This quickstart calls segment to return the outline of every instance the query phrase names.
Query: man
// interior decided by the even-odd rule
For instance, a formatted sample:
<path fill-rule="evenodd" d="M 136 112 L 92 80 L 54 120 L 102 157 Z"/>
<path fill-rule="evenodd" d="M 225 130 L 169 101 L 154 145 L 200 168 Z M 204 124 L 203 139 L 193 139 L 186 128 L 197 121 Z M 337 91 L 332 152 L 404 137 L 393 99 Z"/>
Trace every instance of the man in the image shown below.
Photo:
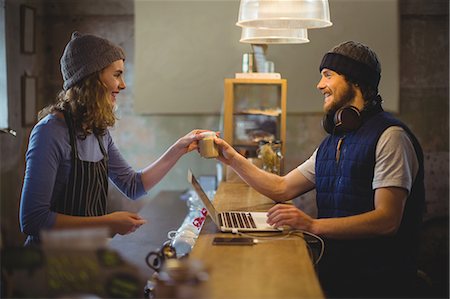
<path fill-rule="evenodd" d="M 423 170 L 423 154 L 418 141 L 406 126 L 382 109 L 378 86 L 381 76 L 381 67 L 376 55 L 368 46 L 350 40 L 335 47 L 323 57 L 320 67 L 321 78 L 317 87 L 324 96 L 324 128 L 329 134 L 308 160 L 284 176 L 279 176 L 262 171 L 240 155 L 222 139 L 215 141 L 221 148 L 220 161 L 230 166 L 250 185 L 261 193 L 279 202 L 289 200 L 315 188 L 317 195 L 318 218 L 314 219 L 292 205 L 278 204 L 268 211 L 269 223 L 275 226 L 287 226 L 317 234 L 325 239 L 325 253 L 319 264 L 319 278 L 326 295 L 330 297 L 409 297 L 416 275 L 416 255 L 419 229 L 424 201 Z"/>

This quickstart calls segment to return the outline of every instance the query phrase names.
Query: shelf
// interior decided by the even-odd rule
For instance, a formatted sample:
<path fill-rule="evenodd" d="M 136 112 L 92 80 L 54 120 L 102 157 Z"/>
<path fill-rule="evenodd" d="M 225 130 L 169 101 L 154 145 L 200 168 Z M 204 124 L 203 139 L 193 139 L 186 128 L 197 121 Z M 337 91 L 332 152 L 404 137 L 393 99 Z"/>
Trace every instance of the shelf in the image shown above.
<path fill-rule="evenodd" d="M 249 146 L 258 146 L 260 141 L 272 142 L 278 139 L 270 138 L 261 138 L 256 141 L 246 140 L 239 140 L 239 139 L 234 142 L 233 146 L 238 146 L 242 147 Z"/>
<path fill-rule="evenodd" d="M 258 147 L 258 143 L 254 142 L 242 143 L 241 141 L 240 143 L 236 143 L 233 145 L 234 147 L 245 148 L 251 148 Z"/>
<path fill-rule="evenodd" d="M 223 138 L 240 153 L 248 158 L 257 156 L 260 141 L 268 141 L 279 140 L 281 143 L 281 154 L 285 156 L 286 118 L 286 105 L 287 83 L 287 79 L 225 79 L 224 86 L 224 123 Z"/>
<path fill-rule="evenodd" d="M 234 115 L 260 115 L 276 117 L 280 116 L 282 113 L 281 109 L 267 109 L 263 110 L 257 109 L 249 109 L 245 110 L 239 111 L 234 112 Z"/>

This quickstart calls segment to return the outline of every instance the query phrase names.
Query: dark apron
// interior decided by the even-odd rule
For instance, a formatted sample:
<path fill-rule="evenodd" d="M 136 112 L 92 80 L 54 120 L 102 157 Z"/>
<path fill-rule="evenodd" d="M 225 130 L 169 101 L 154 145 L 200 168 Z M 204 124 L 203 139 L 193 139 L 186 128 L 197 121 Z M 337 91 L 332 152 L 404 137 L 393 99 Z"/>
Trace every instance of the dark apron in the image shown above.
<path fill-rule="evenodd" d="M 102 153 L 104 158 L 97 162 L 83 161 L 79 159 L 76 139 L 76 135 L 72 119 L 69 112 L 64 111 L 65 120 L 68 127 L 72 152 L 72 168 L 69 176 L 69 180 L 66 189 L 64 198 L 58 198 L 52 205 L 51 210 L 63 214 L 75 216 L 98 216 L 105 215 L 107 211 L 108 177 L 108 156 L 103 144 L 102 138 L 96 135 Z"/>

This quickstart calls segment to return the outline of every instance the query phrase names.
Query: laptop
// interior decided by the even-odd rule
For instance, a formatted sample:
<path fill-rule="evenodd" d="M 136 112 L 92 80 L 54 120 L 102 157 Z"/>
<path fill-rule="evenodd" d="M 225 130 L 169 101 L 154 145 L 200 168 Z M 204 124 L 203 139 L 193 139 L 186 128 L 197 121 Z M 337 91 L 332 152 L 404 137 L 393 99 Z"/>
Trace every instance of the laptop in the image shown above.
<path fill-rule="evenodd" d="M 267 212 L 229 211 L 217 212 L 217 211 L 211 202 L 200 184 L 189 168 L 188 173 L 188 181 L 193 185 L 194 189 L 203 203 L 210 217 L 217 227 L 223 232 L 231 232 L 235 233 L 240 232 L 281 232 L 283 228 L 275 228 L 267 223 Z"/>

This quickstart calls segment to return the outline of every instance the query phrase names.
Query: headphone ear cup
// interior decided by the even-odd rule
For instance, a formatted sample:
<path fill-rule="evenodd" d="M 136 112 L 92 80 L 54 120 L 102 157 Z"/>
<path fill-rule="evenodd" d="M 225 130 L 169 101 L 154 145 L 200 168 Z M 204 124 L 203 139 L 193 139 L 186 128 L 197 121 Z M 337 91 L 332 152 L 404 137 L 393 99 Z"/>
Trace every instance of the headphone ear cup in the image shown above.
<path fill-rule="evenodd" d="M 327 133 L 332 135 L 335 128 L 334 117 L 334 113 L 326 113 L 323 118 L 322 121 L 322 126 Z"/>
<path fill-rule="evenodd" d="M 341 132 L 350 132 L 355 130 L 359 128 L 362 122 L 361 115 L 359 111 L 355 106 L 349 106 L 338 109 L 334 115 L 335 130 Z"/>

